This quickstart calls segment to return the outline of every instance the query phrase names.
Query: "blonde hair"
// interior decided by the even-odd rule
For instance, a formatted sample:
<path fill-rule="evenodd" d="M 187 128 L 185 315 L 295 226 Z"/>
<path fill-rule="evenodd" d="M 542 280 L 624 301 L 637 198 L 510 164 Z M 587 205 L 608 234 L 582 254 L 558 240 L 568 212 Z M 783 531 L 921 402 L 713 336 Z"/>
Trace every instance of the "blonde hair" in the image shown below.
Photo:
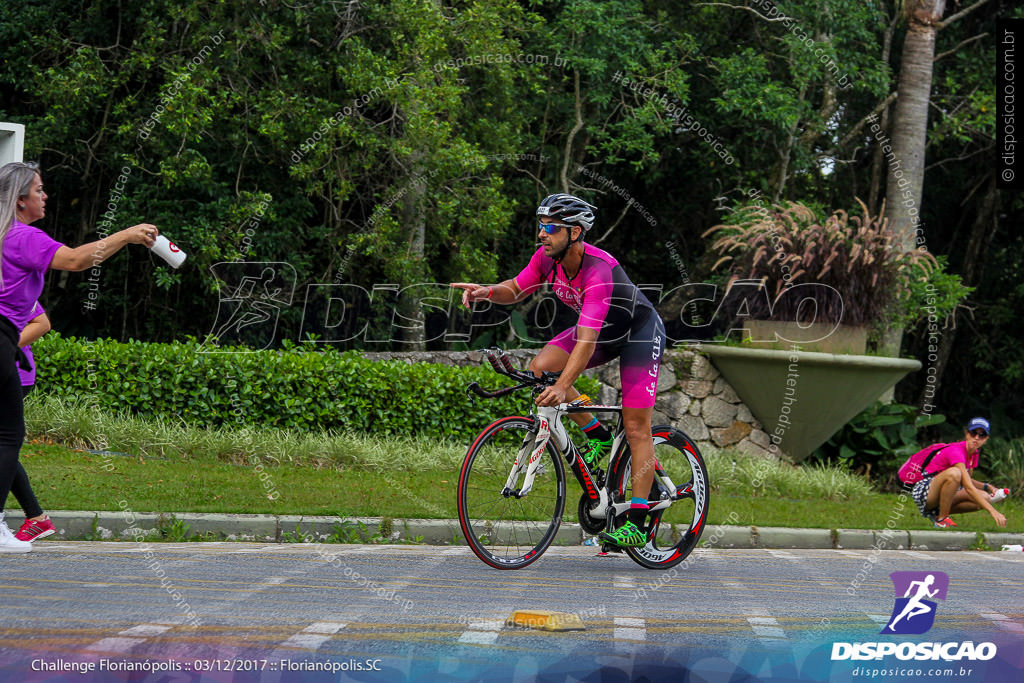
<path fill-rule="evenodd" d="M 2 287 L 2 256 L 4 241 L 15 220 L 18 200 L 29 194 L 33 180 L 39 172 L 38 164 L 31 162 L 12 162 L 0 167 L 0 287 Z"/>

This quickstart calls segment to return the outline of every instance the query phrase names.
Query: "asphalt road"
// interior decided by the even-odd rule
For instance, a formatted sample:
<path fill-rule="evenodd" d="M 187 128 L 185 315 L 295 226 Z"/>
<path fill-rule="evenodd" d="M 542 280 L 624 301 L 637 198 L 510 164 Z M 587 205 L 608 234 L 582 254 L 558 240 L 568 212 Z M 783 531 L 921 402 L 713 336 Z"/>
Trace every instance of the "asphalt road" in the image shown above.
<path fill-rule="evenodd" d="M 663 573 L 643 569 L 624 556 L 597 557 L 594 547 L 553 548 L 531 567 L 517 571 L 494 571 L 462 547 L 207 543 L 160 544 L 41 541 L 31 554 L 0 556 L 0 599 L 5 617 L 0 634 L 0 681 L 170 681 L 627 680 L 679 678 L 684 671 L 702 674 L 693 680 L 713 680 L 740 672 L 775 680 L 862 680 L 852 670 L 865 662 L 829 661 L 833 642 L 901 640 L 878 633 L 890 618 L 895 599 L 891 571 L 944 571 L 950 580 L 947 598 L 937 604 L 934 626 L 924 636 L 904 636 L 903 640 L 994 642 L 999 656 L 988 662 L 940 662 L 955 680 L 995 680 L 1024 670 L 1024 553 L 819 550 L 697 550 L 686 564 Z M 547 631 L 505 625 L 514 610 L 549 610 L 579 615 L 585 630 Z M 870 665 L 907 664 L 892 659 Z M 964 679 L 960 667 L 977 669 Z"/>

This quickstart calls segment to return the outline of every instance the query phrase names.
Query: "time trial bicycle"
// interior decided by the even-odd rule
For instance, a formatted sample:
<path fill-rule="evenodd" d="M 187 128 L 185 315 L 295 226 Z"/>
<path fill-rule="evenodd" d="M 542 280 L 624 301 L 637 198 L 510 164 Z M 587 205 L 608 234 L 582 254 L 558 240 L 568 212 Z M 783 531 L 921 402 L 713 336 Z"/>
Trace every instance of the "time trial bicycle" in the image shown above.
<path fill-rule="evenodd" d="M 552 407 L 533 407 L 529 416 L 506 416 L 491 423 L 472 441 L 461 469 L 457 492 L 457 505 L 461 529 L 471 549 L 483 562 L 497 569 L 520 569 L 537 560 L 554 541 L 562 520 L 567 495 L 564 461 L 583 489 L 577 508 L 578 523 L 589 534 L 614 530 L 626 522 L 632 496 L 631 457 L 621 418 L 621 406 L 592 404 L 585 396 L 577 400 Z M 652 509 L 643 528 L 649 542 L 643 547 L 623 548 L 630 558 L 648 569 L 669 569 L 685 559 L 697 545 L 708 517 L 709 481 L 705 464 L 696 444 L 682 431 L 670 425 L 652 426 L 652 437 L 655 447 L 655 477 L 647 496 Z M 561 421 L 566 415 L 585 412 L 619 414 L 607 469 L 586 462 Z M 535 395 L 556 381 L 558 373 L 544 373 L 538 378 L 532 372 L 515 369 L 501 349 L 484 352 L 494 370 L 518 382 L 516 386 L 488 392 L 473 381 L 466 390 L 483 398 L 497 398 L 529 387 Z"/>

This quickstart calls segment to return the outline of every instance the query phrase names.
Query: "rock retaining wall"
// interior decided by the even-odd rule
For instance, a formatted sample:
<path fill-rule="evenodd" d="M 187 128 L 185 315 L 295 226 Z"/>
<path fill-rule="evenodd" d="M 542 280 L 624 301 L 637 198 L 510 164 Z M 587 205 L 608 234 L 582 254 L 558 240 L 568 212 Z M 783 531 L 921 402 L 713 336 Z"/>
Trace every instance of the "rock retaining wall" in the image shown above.
<path fill-rule="evenodd" d="M 655 424 L 671 424 L 686 432 L 703 452 L 732 448 L 746 454 L 775 459 L 782 453 L 771 447 L 770 437 L 725 379 L 706 357 L 692 350 L 671 350 L 666 352 L 659 372 L 658 391 L 653 418 Z M 428 351 L 424 352 L 363 352 L 363 356 L 372 360 L 400 360 L 410 363 L 436 363 L 454 366 L 478 365 L 487 362 L 480 351 Z M 621 396 L 618 359 L 584 374 L 597 378 L 601 383 L 600 395 L 592 398 L 601 403 L 617 405 Z M 537 351 L 532 349 L 506 350 L 517 367 L 526 368 Z"/>

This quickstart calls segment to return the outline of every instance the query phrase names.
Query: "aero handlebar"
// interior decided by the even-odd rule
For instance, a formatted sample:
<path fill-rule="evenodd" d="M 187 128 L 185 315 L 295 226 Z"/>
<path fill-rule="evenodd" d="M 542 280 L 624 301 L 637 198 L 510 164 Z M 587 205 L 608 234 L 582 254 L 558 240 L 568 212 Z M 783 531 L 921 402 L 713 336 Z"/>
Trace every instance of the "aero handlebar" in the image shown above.
<path fill-rule="evenodd" d="M 515 369 L 508 357 L 500 348 L 484 350 L 485 357 L 496 372 L 500 374 L 512 378 L 520 383 L 515 386 L 491 391 L 484 389 L 476 382 L 472 382 L 467 389 L 467 393 L 472 393 L 483 398 L 498 398 L 528 387 L 537 387 L 553 385 L 561 373 L 543 372 L 540 377 L 536 377 L 533 373 Z"/>

